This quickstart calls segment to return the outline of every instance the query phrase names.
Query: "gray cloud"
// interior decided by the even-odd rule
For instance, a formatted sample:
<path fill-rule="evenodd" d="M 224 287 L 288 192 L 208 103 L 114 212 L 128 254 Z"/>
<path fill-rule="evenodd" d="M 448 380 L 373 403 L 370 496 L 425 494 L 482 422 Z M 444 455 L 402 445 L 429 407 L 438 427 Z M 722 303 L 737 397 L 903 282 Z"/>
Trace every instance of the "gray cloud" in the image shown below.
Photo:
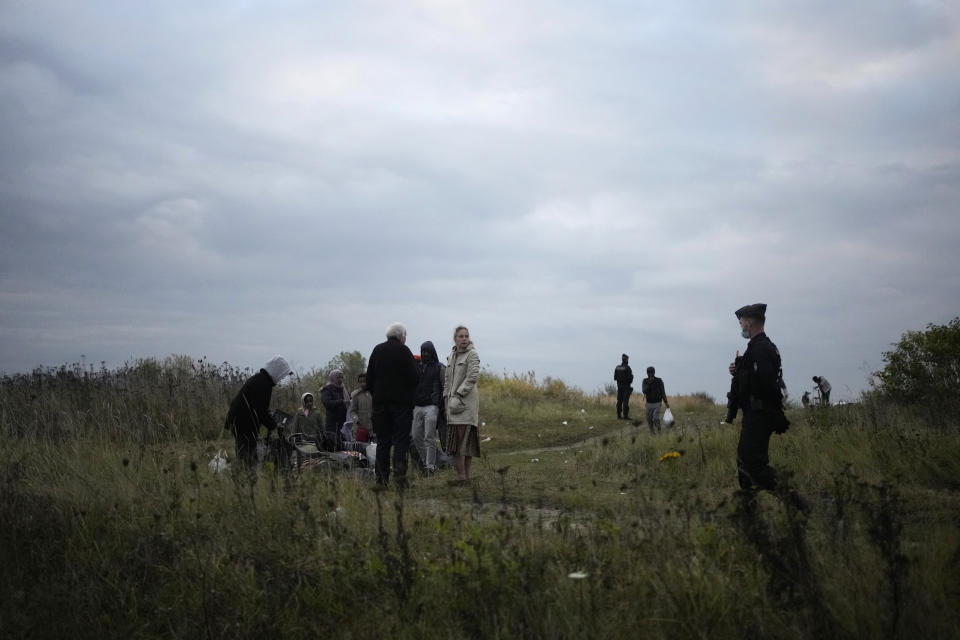
<path fill-rule="evenodd" d="M 639 365 L 655 364 L 672 391 L 725 391 L 727 362 L 740 347 L 733 308 L 759 299 L 770 303 L 769 331 L 784 353 L 788 383 L 798 396 L 814 372 L 828 376 L 841 396 L 855 394 L 900 332 L 953 318 L 960 291 L 953 248 L 958 244 L 960 81 L 954 72 L 960 12 L 945 3 L 862 3 L 606 5 L 412 3 L 361 3 L 335 8 L 299 2 L 254 4 L 216 12 L 189 4 L 117 7 L 114 3 L 9 3 L 0 8 L 0 216 L 0 367 L 9 372 L 86 357 L 93 361 L 183 353 L 254 366 L 279 351 L 303 368 L 321 364 L 341 349 L 368 351 L 391 320 L 407 322 L 412 345 L 429 338 L 445 349 L 455 323 L 467 323 L 491 369 L 560 376 L 591 391 L 607 381 L 623 350 Z"/>

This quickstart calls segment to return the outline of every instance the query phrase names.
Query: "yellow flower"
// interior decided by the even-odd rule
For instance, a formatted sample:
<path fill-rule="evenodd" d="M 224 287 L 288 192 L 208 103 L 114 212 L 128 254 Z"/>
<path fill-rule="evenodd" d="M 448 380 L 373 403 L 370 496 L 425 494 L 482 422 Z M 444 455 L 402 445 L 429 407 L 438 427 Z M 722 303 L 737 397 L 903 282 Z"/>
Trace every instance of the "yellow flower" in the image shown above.
<path fill-rule="evenodd" d="M 669 459 L 675 458 L 679 458 L 682 454 L 676 451 L 672 451 L 666 453 L 659 458 L 659 462 L 663 462 Z"/>

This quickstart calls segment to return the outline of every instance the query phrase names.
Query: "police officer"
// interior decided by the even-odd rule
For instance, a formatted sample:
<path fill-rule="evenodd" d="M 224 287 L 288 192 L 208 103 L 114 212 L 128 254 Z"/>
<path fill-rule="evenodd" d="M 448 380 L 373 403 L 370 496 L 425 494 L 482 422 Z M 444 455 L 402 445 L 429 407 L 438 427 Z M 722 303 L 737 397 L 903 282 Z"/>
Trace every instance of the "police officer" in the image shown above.
<path fill-rule="evenodd" d="M 617 402 L 616 409 L 618 419 L 629 419 L 629 399 L 633 390 L 632 386 L 633 378 L 632 370 L 628 364 L 629 359 L 627 354 L 622 354 L 622 363 L 615 368 L 614 377 L 617 384 Z"/>
<path fill-rule="evenodd" d="M 753 488 L 774 489 L 777 478 L 775 470 L 769 466 L 768 446 L 771 433 L 784 433 L 789 425 L 783 411 L 781 356 L 777 348 L 764 332 L 766 304 L 758 303 L 742 307 L 735 312 L 740 324 L 742 336 L 750 341 L 744 355 L 729 366 L 729 371 L 733 377 L 738 407 L 744 412 L 737 454 L 738 479 L 741 489 Z"/>

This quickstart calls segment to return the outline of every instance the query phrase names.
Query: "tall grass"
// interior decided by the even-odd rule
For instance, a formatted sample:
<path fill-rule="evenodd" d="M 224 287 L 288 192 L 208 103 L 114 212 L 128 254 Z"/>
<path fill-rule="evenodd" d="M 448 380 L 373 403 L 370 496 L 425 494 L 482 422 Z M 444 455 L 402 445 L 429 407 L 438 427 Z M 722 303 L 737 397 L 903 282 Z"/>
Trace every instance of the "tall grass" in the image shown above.
<path fill-rule="evenodd" d="M 960 525 L 956 520 L 960 451 L 955 430 L 935 428 L 889 407 L 864 405 L 793 414 L 791 431 L 772 440 L 771 458 L 786 480 L 778 494 L 735 491 L 736 427 L 719 425 L 719 411 L 701 400 L 673 401 L 678 427 L 655 436 L 612 419 L 606 398 L 586 395 L 561 383 L 528 376 L 483 376 L 480 396 L 491 439 L 474 487 L 448 487 L 443 476 L 419 480 L 405 493 L 371 491 L 368 480 L 345 473 L 305 473 L 298 477 L 238 470 L 213 476 L 205 462 L 225 442 L 220 427 L 226 402 L 248 373 L 188 360 L 131 365 L 126 373 L 59 370 L 2 381 L 0 480 L 0 637 L 281 637 L 513 638 L 952 637 L 960 622 L 956 601 L 960 588 Z M 298 401 L 297 381 L 278 390 L 277 404 Z M 508 435 L 507 425 L 523 433 L 498 450 L 489 446 Z M 562 447 L 535 454 L 521 453 L 533 442 Z"/>

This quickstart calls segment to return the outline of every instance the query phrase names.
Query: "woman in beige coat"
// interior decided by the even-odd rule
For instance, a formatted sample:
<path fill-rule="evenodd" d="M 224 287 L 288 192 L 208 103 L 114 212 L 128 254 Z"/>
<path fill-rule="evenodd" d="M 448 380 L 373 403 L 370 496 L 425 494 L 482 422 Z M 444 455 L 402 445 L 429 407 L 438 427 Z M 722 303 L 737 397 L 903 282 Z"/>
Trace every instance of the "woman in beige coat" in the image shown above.
<path fill-rule="evenodd" d="M 454 347 L 448 359 L 445 376 L 444 394 L 447 420 L 448 424 L 447 453 L 453 456 L 459 482 L 469 482 L 472 457 L 480 456 L 478 427 L 479 405 L 478 391 L 476 385 L 480 372 L 480 362 L 479 357 L 470 339 L 469 329 L 460 325 L 454 331 Z"/>

